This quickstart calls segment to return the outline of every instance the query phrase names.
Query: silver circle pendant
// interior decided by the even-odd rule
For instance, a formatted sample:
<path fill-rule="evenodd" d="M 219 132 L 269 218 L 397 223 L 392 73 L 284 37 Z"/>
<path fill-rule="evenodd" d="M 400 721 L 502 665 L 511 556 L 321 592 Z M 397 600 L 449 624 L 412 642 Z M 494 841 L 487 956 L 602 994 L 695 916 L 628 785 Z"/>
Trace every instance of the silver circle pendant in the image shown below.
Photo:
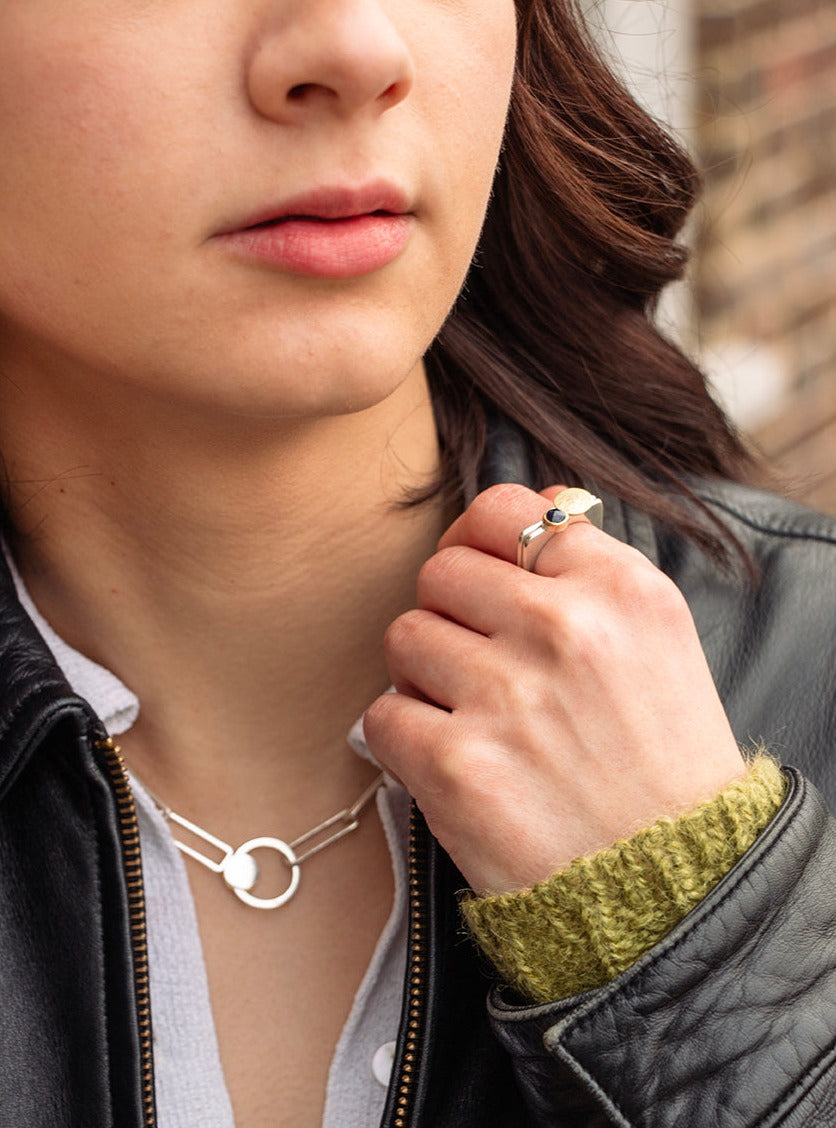
<path fill-rule="evenodd" d="M 272 837 L 258 837 L 244 843 L 228 856 L 223 865 L 223 876 L 226 883 L 240 900 L 249 906 L 260 909 L 275 909 L 287 903 L 294 895 L 298 887 L 300 879 L 300 868 L 294 851 L 286 842 Z M 278 853 L 288 863 L 291 875 L 289 884 L 283 892 L 272 898 L 258 897 L 249 892 L 258 877 L 258 867 L 251 855 L 255 849 L 270 849 Z"/>

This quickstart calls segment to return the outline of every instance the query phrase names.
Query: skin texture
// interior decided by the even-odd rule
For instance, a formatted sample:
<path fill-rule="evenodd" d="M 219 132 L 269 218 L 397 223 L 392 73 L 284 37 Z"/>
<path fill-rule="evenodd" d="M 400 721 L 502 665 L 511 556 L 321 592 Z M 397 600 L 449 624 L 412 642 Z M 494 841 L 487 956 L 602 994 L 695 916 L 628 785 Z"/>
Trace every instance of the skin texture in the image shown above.
<path fill-rule="evenodd" d="M 499 150 L 515 58 L 512 0 L 6 0 L 0 6 L 0 354 L 0 448 L 8 474 L 15 557 L 40 610 L 66 640 L 120 676 L 141 699 L 140 721 L 120 739 L 130 768 L 172 807 L 231 843 L 267 832 L 291 839 L 355 799 L 376 772 L 347 749 L 344 734 L 389 681 L 380 643 L 388 623 L 414 604 L 416 576 L 451 518 L 436 504 L 405 512 L 396 502 L 435 473 L 439 453 L 421 357 L 454 300 L 475 248 Z M 279 913 L 255 913 L 199 866 L 188 866 L 224 1073 L 238 1124 L 251 1128 L 309 1128 L 321 1124 L 328 1068 L 349 1009 L 392 905 L 392 874 L 382 828 L 372 807 L 354 835 L 307 863 L 299 895 Z M 384 177 L 404 191 L 411 214 L 411 237 L 400 256 L 379 271 L 337 280 L 286 274 L 235 254 L 216 234 L 288 199 L 332 184 L 350 188 Z"/>
<path fill-rule="evenodd" d="M 574 525 L 543 551 L 534 576 L 513 566 L 518 531 L 542 515 L 544 500 L 517 486 L 490 491 L 454 522 L 438 503 L 407 511 L 396 506 L 405 488 L 423 485 L 438 467 L 437 440 L 421 358 L 454 301 L 476 246 L 497 159 L 514 67 L 514 7 L 508 0 L 6 0 L 0 4 L 0 445 L 8 473 L 15 556 L 39 608 L 66 640 L 120 676 L 141 698 L 142 716 L 123 741 L 130 767 L 173 808 L 233 843 L 267 832 L 294 837 L 357 796 L 374 772 L 346 750 L 345 732 L 371 701 L 366 727 L 375 754 L 406 782 L 474 888 L 499 890 L 527 885 L 570 858 L 719 789 L 742 768 L 683 603 L 668 581 L 639 556 L 597 531 Z M 311 896 L 299 896 L 282 914 L 253 914 L 204 870 L 189 869 L 224 1068 L 238 1122 L 250 1128 L 320 1124 L 328 1062 L 392 900 L 389 862 L 380 824 L 369 817 L 356 837 L 310 862 Z M 401 255 L 379 271 L 338 280 L 299 276 L 241 258 L 218 234 L 282 200 L 329 185 L 355 186 L 383 176 L 409 200 L 411 236 Z M 328 983 L 311 1007 L 312 984 Z"/>

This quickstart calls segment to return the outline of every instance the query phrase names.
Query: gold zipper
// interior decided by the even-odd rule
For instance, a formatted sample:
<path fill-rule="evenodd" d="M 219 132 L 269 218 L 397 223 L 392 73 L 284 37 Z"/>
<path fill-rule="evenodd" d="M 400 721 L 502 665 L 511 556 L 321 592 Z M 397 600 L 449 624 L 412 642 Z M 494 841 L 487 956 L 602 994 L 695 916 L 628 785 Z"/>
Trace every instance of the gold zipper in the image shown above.
<path fill-rule="evenodd" d="M 127 888 L 139 1041 L 144 1128 L 155 1128 L 156 1122 L 152 1052 L 152 1040 L 146 914 L 137 814 L 121 748 L 109 737 L 94 744 L 102 752 L 112 781 L 118 810 L 119 826 Z"/>
<path fill-rule="evenodd" d="M 96 747 L 103 752 L 116 797 L 127 885 L 140 1052 L 144 1123 L 146 1128 L 156 1128 L 151 1035 L 151 1018 L 146 917 L 138 825 L 135 805 L 121 748 L 109 737 L 95 743 Z M 419 835 L 417 809 L 413 803 L 410 815 L 408 857 L 409 921 L 408 962 L 409 992 L 407 1033 L 398 1085 L 392 1128 L 408 1128 L 417 1077 L 417 1069 L 425 1019 L 425 976 L 427 911 L 425 834 Z"/>
<path fill-rule="evenodd" d="M 398 1085 L 392 1128 L 408 1128 L 413 1103 L 420 1049 L 425 1021 L 425 981 L 427 902 L 426 879 L 426 835 L 418 833 L 418 812 L 413 801 L 410 814 L 408 859 L 409 921 L 408 972 L 409 994 L 407 1024 L 407 1033 Z"/>

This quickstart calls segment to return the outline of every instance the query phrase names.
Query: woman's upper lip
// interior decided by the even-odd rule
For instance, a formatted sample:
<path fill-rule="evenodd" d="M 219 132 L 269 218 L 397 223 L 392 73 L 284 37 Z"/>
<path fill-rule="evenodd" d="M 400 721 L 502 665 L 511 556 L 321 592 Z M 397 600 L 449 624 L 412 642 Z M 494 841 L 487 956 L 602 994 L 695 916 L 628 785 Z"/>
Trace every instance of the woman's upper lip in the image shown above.
<path fill-rule="evenodd" d="M 228 234 L 287 218 L 308 218 L 318 220 L 337 220 L 379 212 L 398 215 L 410 213 L 411 209 L 409 198 L 404 190 L 389 182 L 380 180 L 355 186 L 327 186 L 318 188 L 289 197 L 276 204 L 269 205 L 223 229 L 219 234 Z"/>

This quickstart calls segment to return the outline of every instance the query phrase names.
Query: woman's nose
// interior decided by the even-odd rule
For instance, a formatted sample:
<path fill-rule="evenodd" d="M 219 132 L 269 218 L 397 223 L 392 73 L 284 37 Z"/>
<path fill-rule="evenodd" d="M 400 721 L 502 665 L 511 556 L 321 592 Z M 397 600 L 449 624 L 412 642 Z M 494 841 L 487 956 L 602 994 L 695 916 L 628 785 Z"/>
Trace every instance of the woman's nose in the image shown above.
<path fill-rule="evenodd" d="M 290 5 L 284 0 L 272 25 L 267 19 L 265 30 L 255 46 L 249 67 L 248 83 L 250 100 L 261 115 L 288 124 L 301 124 L 318 115 L 347 117 L 367 110 L 376 115 L 401 102 L 412 86 L 414 75 L 413 59 L 406 43 L 379 0 L 292 0 Z"/>

